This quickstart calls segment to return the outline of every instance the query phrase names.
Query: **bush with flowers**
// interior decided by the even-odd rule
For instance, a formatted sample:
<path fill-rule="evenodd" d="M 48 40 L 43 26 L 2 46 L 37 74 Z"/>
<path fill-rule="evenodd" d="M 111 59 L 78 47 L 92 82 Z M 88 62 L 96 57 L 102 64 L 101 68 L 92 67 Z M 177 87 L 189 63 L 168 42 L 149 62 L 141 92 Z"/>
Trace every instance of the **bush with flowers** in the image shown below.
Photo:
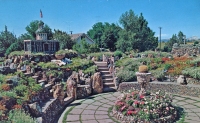
<path fill-rule="evenodd" d="M 140 123 L 144 123 L 142 122 L 149 123 L 151 122 L 156 123 L 173 122 L 177 120 L 179 116 L 179 114 L 177 108 L 178 107 L 173 106 L 172 103 L 172 95 L 169 94 L 165 92 L 159 91 L 155 93 L 148 93 L 148 92 L 144 95 L 139 95 L 139 91 L 137 90 L 133 90 L 126 93 L 122 93 L 116 102 L 113 108 L 113 115 L 119 120 L 127 122 Z"/>

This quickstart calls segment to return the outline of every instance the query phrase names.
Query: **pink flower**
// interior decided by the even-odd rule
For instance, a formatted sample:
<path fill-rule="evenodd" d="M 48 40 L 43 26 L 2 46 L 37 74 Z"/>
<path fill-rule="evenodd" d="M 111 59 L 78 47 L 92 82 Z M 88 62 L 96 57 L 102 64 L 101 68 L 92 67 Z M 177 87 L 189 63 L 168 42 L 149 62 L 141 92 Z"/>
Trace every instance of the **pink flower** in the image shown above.
<path fill-rule="evenodd" d="M 115 105 L 122 106 L 124 105 L 124 102 L 118 100 L 115 104 Z"/>
<path fill-rule="evenodd" d="M 140 104 L 143 105 L 146 103 L 143 101 L 141 101 Z"/>
<path fill-rule="evenodd" d="M 140 103 L 136 100 L 137 101 L 134 101 L 135 106 L 136 105 Z"/>
<path fill-rule="evenodd" d="M 126 107 L 127 106 L 122 106 L 124 107 L 121 107 L 120 111 L 123 111 Z"/>
<path fill-rule="evenodd" d="M 144 97 L 144 95 L 140 95 L 140 99 L 143 99 Z"/>

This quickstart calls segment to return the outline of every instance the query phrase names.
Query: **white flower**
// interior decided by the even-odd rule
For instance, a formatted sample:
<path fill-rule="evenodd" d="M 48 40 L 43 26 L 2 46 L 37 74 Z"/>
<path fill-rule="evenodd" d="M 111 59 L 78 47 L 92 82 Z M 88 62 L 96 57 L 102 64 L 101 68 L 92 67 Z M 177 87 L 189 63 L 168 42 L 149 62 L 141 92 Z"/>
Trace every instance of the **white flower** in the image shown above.
<path fill-rule="evenodd" d="M 147 100 L 145 103 L 146 104 L 148 104 Z"/>

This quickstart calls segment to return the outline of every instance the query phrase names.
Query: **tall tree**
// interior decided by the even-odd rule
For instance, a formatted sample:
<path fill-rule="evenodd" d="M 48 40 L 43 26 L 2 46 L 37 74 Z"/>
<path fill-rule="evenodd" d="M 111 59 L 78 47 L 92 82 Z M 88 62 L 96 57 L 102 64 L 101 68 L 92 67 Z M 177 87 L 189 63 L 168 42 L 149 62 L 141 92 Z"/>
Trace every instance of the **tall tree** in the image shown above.
<path fill-rule="evenodd" d="M 179 31 L 178 34 L 179 35 L 173 34 L 172 36 L 168 42 L 166 42 L 165 46 L 165 50 L 169 52 L 171 51 L 174 43 L 177 43 L 179 45 L 184 43 L 184 36 L 183 32 Z"/>
<path fill-rule="evenodd" d="M 121 29 L 119 26 L 113 23 L 110 24 L 106 22 L 105 23 L 99 22 L 95 24 L 94 24 L 92 28 L 93 29 L 90 29 L 87 33 L 95 42 L 99 47 L 108 48 L 113 51 L 114 50 L 116 49 L 116 43 L 118 39 L 119 38 L 118 33 Z"/>
<path fill-rule="evenodd" d="M 167 43 L 166 41 L 165 47 L 169 53 L 171 51 L 174 43 L 179 43 L 178 40 L 178 36 L 177 38 L 176 34 L 173 34 L 169 41 Z"/>
<path fill-rule="evenodd" d="M 36 32 L 38 28 L 39 25 L 37 24 L 42 23 L 44 22 L 36 20 L 31 22 L 30 23 L 27 27 L 26 25 L 26 30 L 29 35 L 30 35 L 32 40 L 34 40 L 36 37 Z M 43 30 L 47 33 L 48 37 L 49 40 L 53 38 L 53 34 L 51 28 L 47 25 L 45 24 L 43 28 Z"/>
<path fill-rule="evenodd" d="M 6 55 L 9 55 L 11 52 L 15 51 L 19 51 L 24 50 L 24 40 L 29 39 L 31 38 L 29 34 L 25 33 L 26 34 L 23 34 L 17 38 L 17 40 L 9 46 L 6 50 Z"/>
<path fill-rule="evenodd" d="M 12 33 L 7 30 L 7 26 L 5 26 L 5 30 L 1 32 L 0 33 L 0 51 L 1 51 L 5 52 L 8 47 L 13 43 L 16 42 L 17 39 L 16 36 L 12 35 L 14 34 Z"/>
<path fill-rule="evenodd" d="M 155 31 L 154 33 L 148 26 L 148 23 L 141 13 L 140 16 L 138 16 L 131 10 L 128 11 L 123 14 L 122 14 L 119 20 L 120 23 L 125 31 L 125 33 L 119 33 L 121 38 L 121 40 L 118 40 L 117 44 L 124 44 L 121 42 L 125 41 L 129 42 L 128 44 L 132 45 L 128 47 L 127 50 L 129 49 L 130 51 L 130 47 L 134 50 L 142 51 L 154 49 L 157 47 L 158 43 L 158 38 L 153 35 L 155 35 Z M 130 36 L 131 37 L 126 37 L 126 36 Z M 126 34 L 127 33 L 129 34 Z M 126 39 L 123 39 L 124 38 Z M 119 49 L 119 46 L 118 47 Z"/>
<path fill-rule="evenodd" d="M 60 49 L 72 49 L 72 47 L 75 43 L 76 42 L 72 41 L 71 36 L 70 38 L 70 34 L 69 36 L 66 32 L 59 30 L 55 30 L 54 28 L 53 38 L 59 41 L 60 45 Z"/>
<path fill-rule="evenodd" d="M 178 42 L 179 44 L 183 44 L 184 42 L 184 35 L 182 31 L 179 31 L 178 34 Z"/>

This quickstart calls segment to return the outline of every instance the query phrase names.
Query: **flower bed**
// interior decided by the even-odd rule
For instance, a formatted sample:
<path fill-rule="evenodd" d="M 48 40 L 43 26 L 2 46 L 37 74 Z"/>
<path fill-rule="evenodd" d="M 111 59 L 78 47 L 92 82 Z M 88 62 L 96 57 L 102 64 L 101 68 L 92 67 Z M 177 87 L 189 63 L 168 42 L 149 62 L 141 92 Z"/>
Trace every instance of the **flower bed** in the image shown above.
<path fill-rule="evenodd" d="M 172 95 L 168 94 L 169 93 L 159 91 L 155 93 L 148 93 L 145 95 L 139 95 L 139 91 L 135 90 L 133 90 L 126 93 L 121 94 L 121 95 L 115 103 L 113 110 L 113 115 L 119 120 L 123 122 L 128 122 L 139 123 L 148 122 L 146 123 L 152 122 L 156 123 L 163 122 L 173 122 L 177 120 L 179 116 L 178 113 L 177 108 L 172 105 Z"/>

